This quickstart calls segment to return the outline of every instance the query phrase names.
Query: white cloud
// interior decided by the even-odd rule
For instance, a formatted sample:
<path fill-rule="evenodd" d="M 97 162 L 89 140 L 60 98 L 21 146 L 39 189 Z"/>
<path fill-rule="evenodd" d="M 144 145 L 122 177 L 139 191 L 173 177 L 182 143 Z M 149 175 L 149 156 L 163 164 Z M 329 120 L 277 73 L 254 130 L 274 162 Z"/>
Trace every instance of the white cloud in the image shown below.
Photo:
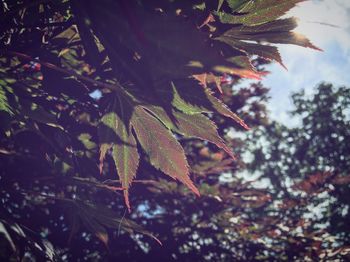
<path fill-rule="evenodd" d="M 325 0 L 323 1 L 307 1 L 301 4 L 290 12 L 287 16 L 294 16 L 300 19 L 299 26 L 296 31 L 306 35 L 317 46 L 323 49 L 325 52 L 320 52 L 295 46 L 285 45 L 280 45 L 280 50 L 284 63 L 287 67 L 289 71 L 286 71 L 275 63 L 267 68 L 271 73 L 263 82 L 266 86 L 271 88 L 271 93 L 272 99 L 268 107 L 272 114 L 272 118 L 281 121 L 286 124 L 297 123 L 291 119 L 286 112 L 292 108 L 290 97 L 290 93 L 300 90 L 302 88 L 306 89 L 307 93 L 311 93 L 313 89 L 319 82 L 324 81 L 333 83 L 336 85 L 350 85 L 350 0 Z M 331 24 L 339 27 L 328 26 L 324 24 Z"/>
<path fill-rule="evenodd" d="M 326 49 L 328 44 L 333 41 L 338 42 L 344 51 L 348 51 L 350 47 L 350 36 L 349 32 L 350 28 L 350 0 L 325 0 L 323 1 L 306 1 L 290 11 L 288 15 L 299 18 L 299 24 L 297 31 L 306 35 L 314 42 L 322 48 Z"/>

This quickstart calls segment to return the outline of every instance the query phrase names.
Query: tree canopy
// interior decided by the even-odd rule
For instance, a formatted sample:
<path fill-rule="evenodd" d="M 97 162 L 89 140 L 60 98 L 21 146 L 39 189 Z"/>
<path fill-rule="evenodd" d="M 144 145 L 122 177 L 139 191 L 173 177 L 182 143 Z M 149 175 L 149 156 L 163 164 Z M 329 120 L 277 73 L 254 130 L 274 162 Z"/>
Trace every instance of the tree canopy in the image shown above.
<path fill-rule="evenodd" d="M 284 18 L 285 13 L 303 0 L 252 0 L 186 1 L 154 0 L 142 1 L 110 0 L 8 1 L 0 2 L 0 121 L 1 205 L 0 225 L 2 258 L 16 261 L 21 259 L 78 260 L 102 261 L 109 259 L 184 261 L 203 260 L 228 261 L 232 259 L 250 261 L 274 258 L 278 260 L 328 258 L 346 255 L 348 240 L 344 215 L 331 200 L 335 215 L 329 216 L 324 211 L 321 220 L 329 221 L 331 229 L 326 236 L 337 240 L 319 240 L 325 237 L 320 229 L 302 218 L 314 201 L 323 201 L 319 195 L 332 185 L 331 193 L 344 207 L 349 205 L 346 196 L 348 180 L 347 174 L 349 158 L 344 141 L 348 139 L 344 111 L 349 101 L 345 98 L 349 91 L 345 88 L 334 90 L 330 85 L 322 84 L 313 100 L 304 100 L 302 94 L 295 95 L 296 114 L 303 116 L 303 129 L 291 129 L 269 122 L 265 107 L 268 89 L 257 83 L 238 89 L 232 88 L 243 78 L 259 80 L 267 73 L 264 68 L 265 63 L 276 62 L 285 67 L 275 44 L 292 44 L 319 50 L 305 37 L 292 31 L 297 27 L 296 18 Z M 246 168 L 251 172 L 261 171 L 261 178 L 268 178 L 272 187 L 263 188 L 234 176 Z M 241 132 L 253 128 L 245 141 L 232 137 L 232 131 Z M 253 153 L 252 162 L 247 164 L 238 155 L 247 150 Z M 258 147 L 264 139 L 272 143 L 267 147 Z M 300 182 L 287 187 L 286 181 L 295 179 Z M 295 147 L 293 153 L 282 146 Z M 305 191 L 308 195 L 296 194 L 297 190 Z"/>

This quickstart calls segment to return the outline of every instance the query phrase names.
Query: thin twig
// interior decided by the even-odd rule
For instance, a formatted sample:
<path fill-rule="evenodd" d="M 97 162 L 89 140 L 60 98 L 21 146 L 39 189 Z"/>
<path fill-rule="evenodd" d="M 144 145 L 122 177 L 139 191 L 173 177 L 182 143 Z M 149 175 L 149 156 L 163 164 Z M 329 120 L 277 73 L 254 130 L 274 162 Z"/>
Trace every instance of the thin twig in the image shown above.
<path fill-rule="evenodd" d="M 133 183 L 149 184 L 154 184 L 158 183 L 158 181 L 150 180 L 133 180 Z M 101 183 L 106 184 L 121 183 L 121 180 L 113 180 L 109 179 L 104 181 Z"/>
<path fill-rule="evenodd" d="M 118 234 L 117 234 L 119 238 L 121 226 L 126 214 L 127 208 L 126 210 L 125 208 L 124 213 L 122 217 L 118 226 Z"/>

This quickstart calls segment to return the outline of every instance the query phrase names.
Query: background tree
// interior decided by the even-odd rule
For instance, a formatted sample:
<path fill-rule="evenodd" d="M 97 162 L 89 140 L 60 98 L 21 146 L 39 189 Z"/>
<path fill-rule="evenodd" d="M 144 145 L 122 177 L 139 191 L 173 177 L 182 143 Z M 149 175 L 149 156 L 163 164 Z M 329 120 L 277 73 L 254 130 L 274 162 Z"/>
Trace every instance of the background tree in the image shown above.
<path fill-rule="evenodd" d="M 313 94 L 306 95 L 304 90 L 292 96 L 295 108 L 290 114 L 301 122 L 295 127 L 287 127 L 275 121 L 264 127 L 257 128 L 250 136 L 249 151 L 253 153 L 248 166 L 250 171 L 258 173 L 261 181 L 267 179 L 269 187 L 274 199 L 283 199 L 288 201 L 289 210 L 285 217 L 292 220 L 301 219 L 302 225 L 308 225 L 308 235 L 321 235 L 322 242 L 315 244 L 314 250 L 322 259 L 327 254 L 344 258 L 348 255 L 347 251 L 343 251 L 349 244 L 349 236 L 347 228 L 349 200 L 348 196 L 349 184 L 349 153 L 345 145 L 349 139 L 349 87 L 343 87 L 335 88 L 332 84 L 322 83 L 315 90 Z M 337 248 L 337 251 L 327 251 L 327 248 Z M 317 250 L 320 246 L 326 250 Z"/>

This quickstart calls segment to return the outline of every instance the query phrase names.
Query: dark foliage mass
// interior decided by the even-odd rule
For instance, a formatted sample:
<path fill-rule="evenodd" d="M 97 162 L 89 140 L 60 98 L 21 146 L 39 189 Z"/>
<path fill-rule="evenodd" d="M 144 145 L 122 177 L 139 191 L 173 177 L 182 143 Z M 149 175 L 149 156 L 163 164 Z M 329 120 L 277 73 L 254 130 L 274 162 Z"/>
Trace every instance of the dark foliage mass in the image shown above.
<path fill-rule="evenodd" d="M 329 84 L 320 84 L 313 96 L 307 97 L 302 93 L 293 95 L 295 107 L 293 114 L 302 121 L 299 127 L 291 128 L 269 121 L 265 107 L 269 91 L 258 82 L 243 88 L 236 87 L 242 78 L 259 79 L 266 74 L 263 66 L 272 61 L 284 65 L 275 44 L 293 44 L 318 50 L 307 38 L 294 32 L 296 19 L 280 17 L 302 0 L 200 0 L 186 1 L 66 0 L 12 1 L 2 0 L 0 4 L 0 182 L 0 261 L 232 261 L 285 260 L 306 261 L 348 258 L 349 249 L 349 152 L 349 88 L 336 88 Z"/>

